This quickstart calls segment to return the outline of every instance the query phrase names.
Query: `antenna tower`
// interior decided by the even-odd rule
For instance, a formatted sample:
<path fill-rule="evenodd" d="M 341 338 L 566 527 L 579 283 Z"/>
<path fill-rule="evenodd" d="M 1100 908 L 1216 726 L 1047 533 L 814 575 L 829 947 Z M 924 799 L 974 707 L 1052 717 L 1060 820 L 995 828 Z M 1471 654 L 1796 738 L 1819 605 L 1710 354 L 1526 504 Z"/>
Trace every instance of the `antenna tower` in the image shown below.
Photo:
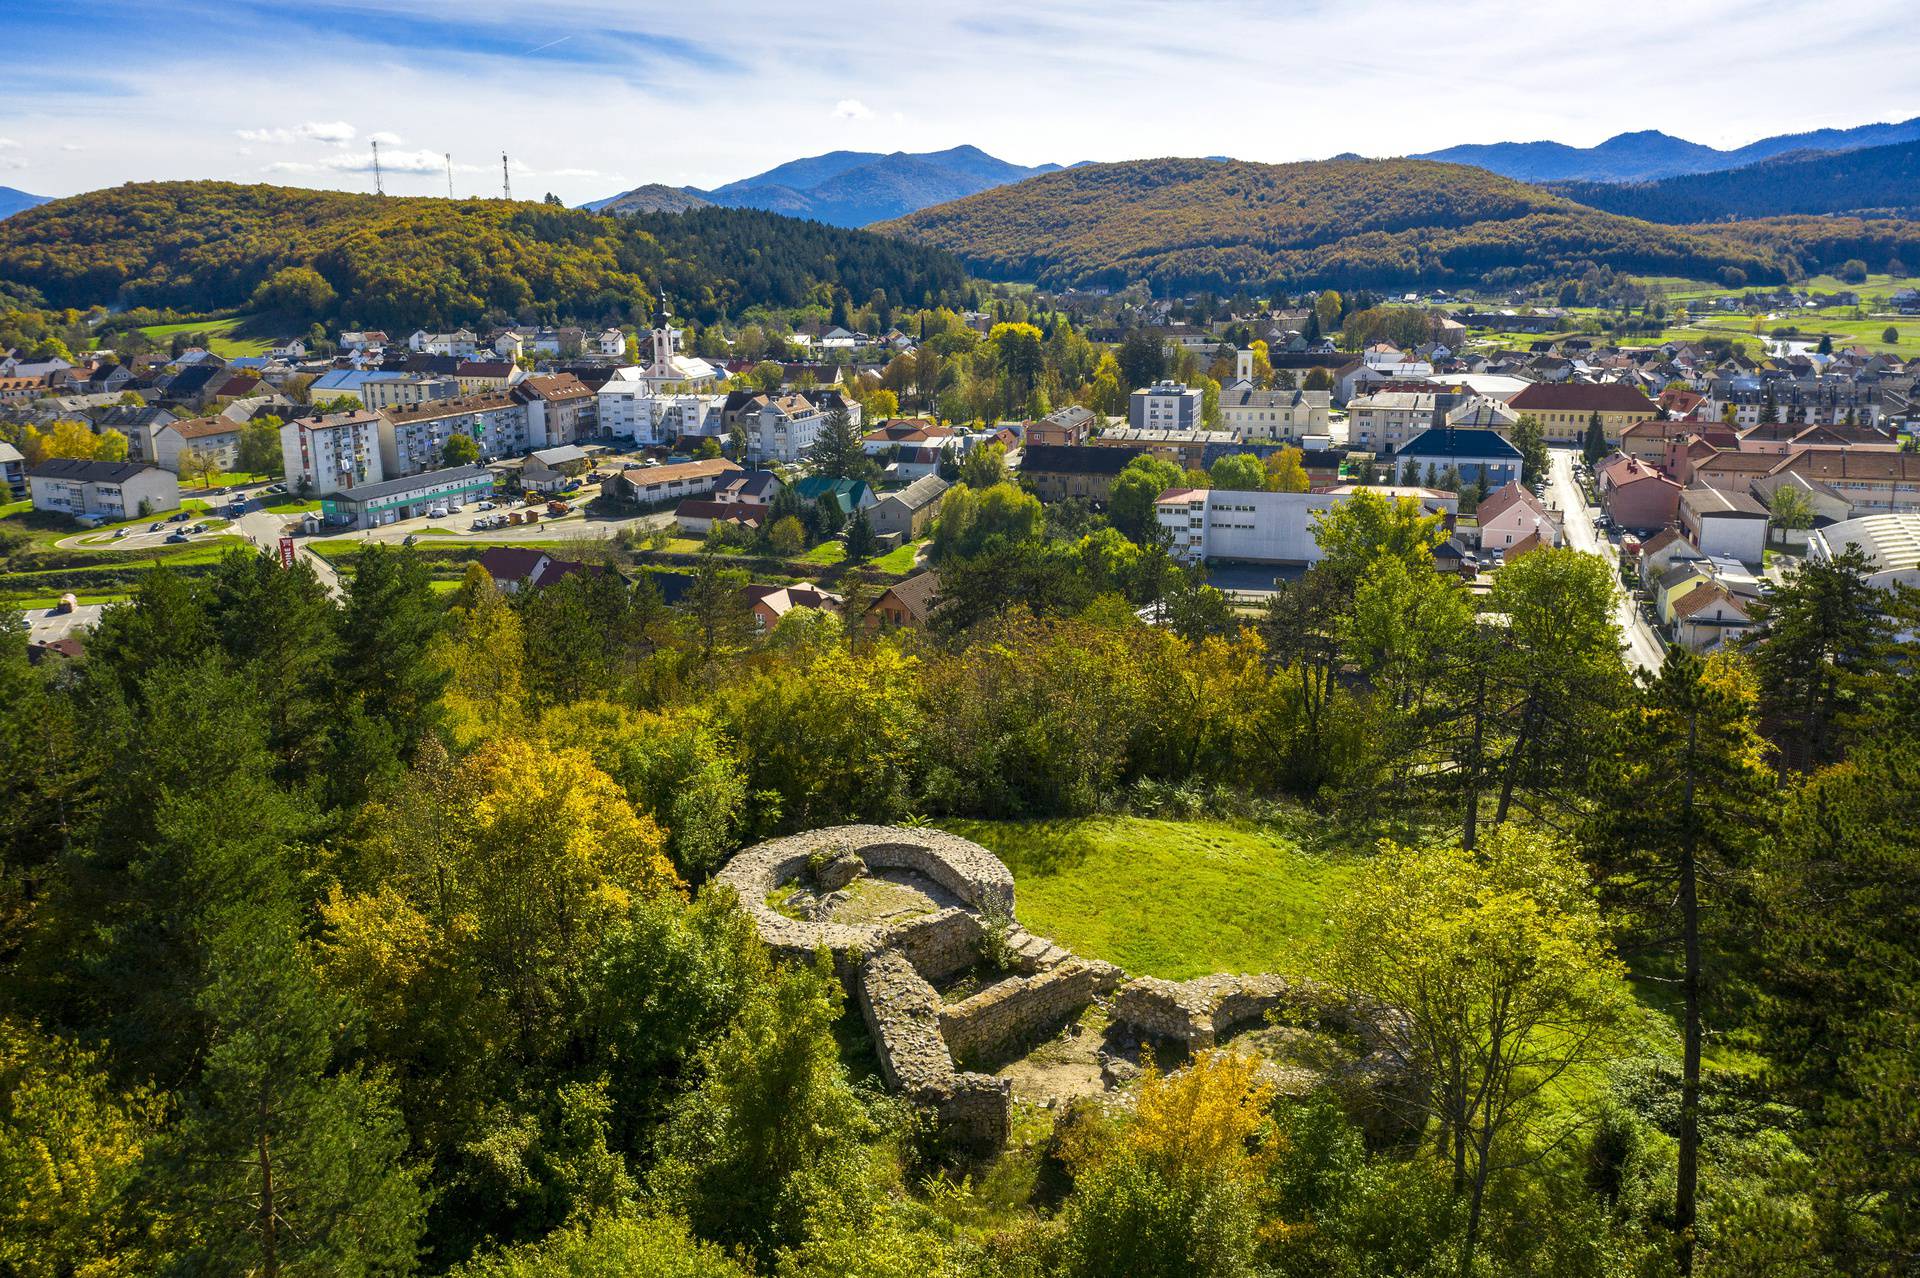
<path fill-rule="evenodd" d="M 445 153 L 445 157 L 447 170 L 448 192 L 450 200 L 454 198 L 453 177 L 453 172 L 450 153 Z"/>
<path fill-rule="evenodd" d="M 372 143 L 373 168 L 376 181 L 376 195 L 384 195 L 383 185 L 379 159 L 379 144 L 376 138 Z"/>
<path fill-rule="evenodd" d="M 503 191 L 503 199 L 508 201 L 512 200 L 507 154 L 503 150 L 502 157 Z"/>

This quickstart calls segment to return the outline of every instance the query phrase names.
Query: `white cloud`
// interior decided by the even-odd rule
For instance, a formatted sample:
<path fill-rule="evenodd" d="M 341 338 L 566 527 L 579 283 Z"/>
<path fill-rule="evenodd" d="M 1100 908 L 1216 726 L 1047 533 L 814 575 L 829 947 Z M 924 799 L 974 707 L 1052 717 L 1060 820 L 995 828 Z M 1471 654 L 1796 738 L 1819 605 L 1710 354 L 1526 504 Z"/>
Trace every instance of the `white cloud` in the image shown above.
<path fill-rule="evenodd" d="M 282 128 L 273 128 L 269 129 L 241 129 L 234 132 L 243 141 L 254 143 L 286 144 L 294 141 L 294 136 L 289 130 Z"/>
<path fill-rule="evenodd" d="M 22 144 L 12 138 L 0 137 L 0 150 L 6 150 L 19 149 Z"/>
<path fill-rule="evenodd" d="M 300 125 L 298 131 L 301 137 L 336 145 L 344 145 L 354 139 L 356 132 L 355 127 L 344 121 L 332 121 L 330 122 L 310 122 Z"/>
<path fill-rule="evenodd" d="M 383 145 L 396 146 L 403 144 L 404 140 L 399 134 L 383 131 L 372 133 L 369 140 Z"/>
<path fill-rule="evenodd" d="M 873 112 L 866 104 L 857 99 L 842 99 L 834 106 L 833 115 L 836 119 L 850 120 L 871 118 Z"/>

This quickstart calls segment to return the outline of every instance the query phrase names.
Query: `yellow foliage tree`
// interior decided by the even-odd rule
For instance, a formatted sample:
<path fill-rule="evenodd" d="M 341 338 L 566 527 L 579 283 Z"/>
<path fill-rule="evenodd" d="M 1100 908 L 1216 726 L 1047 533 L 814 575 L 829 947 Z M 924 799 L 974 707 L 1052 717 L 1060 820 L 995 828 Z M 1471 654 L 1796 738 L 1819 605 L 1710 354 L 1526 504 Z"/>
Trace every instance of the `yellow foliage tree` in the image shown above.
<path fill-rule="evenodd" d="M 429 646 L 429 659 L 448 676 L 443 698 L 448 713 L 447 722 L 455 743 L 464 748 L 490 736 L 511 734 L 521 729 L 526 714 L 527 698 L 524 677 L 525 652 L 520 618 L 508 604 L 482 566 L 472 564 L 462 585 L 459 597 L 450 611 L 451 626 L 436 637 Z"/>
<path fill-rule="evenodd" d="M 1268 455 L 1265 465 L 1266 476 L 1265 483 L 1266 491 L 1289 493 L 1303 493 L 1309 491 L 1312 483 L 1303 465 L 1303 451 L 1296 447 L 1288 446 Z"/>

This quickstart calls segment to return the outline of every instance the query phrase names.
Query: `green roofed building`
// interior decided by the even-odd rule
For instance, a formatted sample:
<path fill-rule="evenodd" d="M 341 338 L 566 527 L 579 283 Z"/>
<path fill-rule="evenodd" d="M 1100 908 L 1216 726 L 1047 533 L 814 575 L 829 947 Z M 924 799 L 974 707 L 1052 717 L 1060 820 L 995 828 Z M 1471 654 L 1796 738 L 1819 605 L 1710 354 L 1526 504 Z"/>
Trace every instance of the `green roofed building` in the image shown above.
<path fill-rule="evenodd" d="M 879 499 L 866 481 L 820 476 L 809 476 L 796 482 L 793 486 L 797 494 L 809 504 L 817 503 L 821 496 L 830 492 L 834 494 L 843 514 L 850 517 L 855 510 L 872 507 Z"/>

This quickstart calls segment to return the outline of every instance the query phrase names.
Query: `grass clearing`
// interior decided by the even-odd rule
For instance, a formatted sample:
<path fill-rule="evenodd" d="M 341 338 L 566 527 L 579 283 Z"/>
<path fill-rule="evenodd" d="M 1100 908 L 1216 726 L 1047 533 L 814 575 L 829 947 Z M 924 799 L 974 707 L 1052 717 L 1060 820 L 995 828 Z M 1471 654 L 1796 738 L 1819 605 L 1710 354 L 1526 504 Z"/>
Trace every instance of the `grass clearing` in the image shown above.
<path fill-rule="evenodd" d="M 840 563 L 845 557 L 845 547 L 842 542 L 835 540 L 827 540 L 796 557 L 796 561 L 813 565 L 826 566 Z"/>
<path fill-rule="evenodd" d="M 881 571 L 898 575 L 903 575 L 912 571 L 919 550 L 929 539 L 924 538 L 916 541 L 905 543 L 872 561 L 870 566 Z"/>
<path fill-rule="evenodd" d="M 1106 959 L 1135 973 L 1184 980 L 1215 972 L 1305 972 L 1322 943 L 1327 919 L 1361 863 L 1361 856 L 1341 848 L 1306 849 L 1290 837 L 1262 828 L 1210 821 L 1169 821 L 1127 816 L 1025 822 L 949 820 L 942 827 L 992 849 L 1014 871 L 1017 915 L 1023 925 L 1081 954 Z"/>
<path fill-rule="evenodd" d="M 258 356 L 266 354 L 271 344 L 270 339 L 236 335 L 253 317 L 244 315 L 144 326 L 140 331 L 164 345 L 173 336 L 180 333 L 196 334 L 205 332 L 209 339 L 208 349 L 214 354 L 226 358 Z"/>

